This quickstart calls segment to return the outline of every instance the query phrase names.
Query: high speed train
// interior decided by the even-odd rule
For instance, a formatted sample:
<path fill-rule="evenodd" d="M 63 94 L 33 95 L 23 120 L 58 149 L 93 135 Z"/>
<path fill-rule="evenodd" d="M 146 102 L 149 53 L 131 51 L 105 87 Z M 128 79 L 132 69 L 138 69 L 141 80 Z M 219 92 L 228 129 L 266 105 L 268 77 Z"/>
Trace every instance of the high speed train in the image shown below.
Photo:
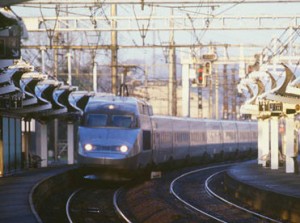
<path fill-rule="evenodd" d="M 78 163 L 84 167 L 93 167 L 111 171 L 115 170 L 120 171 L 131 171 L 149 166 L 182 161 L 201 160 L 210 159 L 214 157 L 224 157 L 240 153 L 257 150 L 257 123 L 249 121 L 231 121 L 200 119 L 179 117 L 153 115 L 152 108 L 148 103 L 142 100 L 130 97 L 106 96 L 93 96 L 89 100 L 84 112 L 81 124 L 78 130 L 79 141 L 78 156 Z"/>

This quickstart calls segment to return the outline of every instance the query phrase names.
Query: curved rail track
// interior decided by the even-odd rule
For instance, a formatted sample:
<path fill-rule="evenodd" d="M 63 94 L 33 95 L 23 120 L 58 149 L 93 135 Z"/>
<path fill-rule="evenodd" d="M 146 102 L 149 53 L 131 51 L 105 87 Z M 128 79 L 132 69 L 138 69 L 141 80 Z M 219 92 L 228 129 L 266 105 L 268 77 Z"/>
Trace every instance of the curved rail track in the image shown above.
<path fill-rule="evenodd" d="M 70 196 L 66 206 L 66 210 L 69 222 L 88 222 L 106 222 L 120 222 L 120 221 L 129 223 L 134 222 L 157 222 L 161 221 L 168 222 L 174 222 L 178 221 L 183 222 L 245 222 L 249 223 L 254 222 L 281 222 L 279 221 L 255 212 L 246 208 L 229 198 L 223 191 L 223 172 L 233 164 L 223 164 L 225 165 L 212 166 L 193 170 L 188 172 L 181 170 L 165 174 L 161 179 L 140 182 L 129 187 L 102 187 L 92 186 L 76 190 Z M 174 203 L 174 195 L 176 199 Z"/>
<path fill-rule="evenodd" d="M 94 187 L 81 188 L 74 191 L 70 196 L 66 204 L 66 213 L 69 223 L 78 222 L 104 222 L 108 223 L 119 222 L 120 220 L 119 216 L 115 213 L 114 208 L 112 201 L 113 196 L 116 188 L 103 188 L 94 186 Z"/>
<path fill-rule="evenodd" d="M 230 201 L 219 195 L 210 187 L 214 187 L 215 188 L 221 185 L 213 185 L 213 178 L 223 172 L 226 168 L 230 167 L 230 164 L 226 165 L 222 165 L 210 167 L 203 168 L 191 171 L 183 174 L 173 180 L 170 186 L 170 192 L 180 201 L 189 208 L 196 212 L 200 213 L 217 222 L 281 222 L 276 220 L 255 212 L 247 209 Z"/>
<path fill-rule="evenodd" d="M 123 188 L 120 188 L 116 191 L 115 192 L 113 198 L 113 203 L 115 210 L 119 216 L 124 222 L 128 223 L 132 223 L 132 222 L 125 214 L 121 209 L 118 204 L 118 199 L 119 195 L 121 192 L 122 190 L 123 192 Z"/>

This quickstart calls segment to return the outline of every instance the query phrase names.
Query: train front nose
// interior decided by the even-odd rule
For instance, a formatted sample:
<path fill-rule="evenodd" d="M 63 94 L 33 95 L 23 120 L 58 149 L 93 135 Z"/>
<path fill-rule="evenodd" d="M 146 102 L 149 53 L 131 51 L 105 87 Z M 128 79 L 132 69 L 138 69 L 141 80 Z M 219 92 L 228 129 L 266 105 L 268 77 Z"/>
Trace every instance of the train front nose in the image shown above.
<path fill-rule="evenodd" d="M 92 129 L 80 128 L 79 154 L 78 161 L 81 164 L 91 165 L 112 166 L 120 166 L 125 165 L 124 163 L 132 157 L 134 153 L 134 148 L 138 135 L 139 130 L 117 129 Z"/>
<path fill-rule="evenodd" d="M 126 140 L 122 140 L 115 138 L 110 138 L 106 139 L 93 139 L 85 141 L 83 139 L 81 145 L 82 149 L 81 150 L 81 154 L 85 155 L 85 156 L 98 158 L 117 159 L 124 158 L 128 156 L 134 145 Z"/>

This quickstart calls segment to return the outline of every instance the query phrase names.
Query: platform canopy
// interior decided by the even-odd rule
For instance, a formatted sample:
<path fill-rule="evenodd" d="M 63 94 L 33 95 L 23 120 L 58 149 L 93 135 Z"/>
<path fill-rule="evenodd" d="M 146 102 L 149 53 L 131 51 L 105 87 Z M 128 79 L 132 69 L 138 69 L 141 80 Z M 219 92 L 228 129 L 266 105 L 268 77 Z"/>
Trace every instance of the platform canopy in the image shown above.
<path fill-rule="evenodd" d="M 0 0 L 0 7 L 7 7 L 12 5 L 19 4 L 30 0 Z"/>

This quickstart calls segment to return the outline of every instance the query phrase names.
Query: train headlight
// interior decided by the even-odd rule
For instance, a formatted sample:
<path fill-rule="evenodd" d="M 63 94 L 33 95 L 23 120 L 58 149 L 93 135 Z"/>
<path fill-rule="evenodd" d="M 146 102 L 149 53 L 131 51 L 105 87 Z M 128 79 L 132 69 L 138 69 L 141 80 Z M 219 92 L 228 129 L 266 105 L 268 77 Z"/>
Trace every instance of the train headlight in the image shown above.
<path fill-rule="evenodd" d="M 91 151 L 93 149 L 93 145 L 91 144 L 85 144 L 84 149 L 87 151 Z"/>
<path fill-rule="evenodd" d="M 122 145 L 120 148 L 120 152 L 125 153 L 128 151 L 128 147 L 126 145 Z"/>

